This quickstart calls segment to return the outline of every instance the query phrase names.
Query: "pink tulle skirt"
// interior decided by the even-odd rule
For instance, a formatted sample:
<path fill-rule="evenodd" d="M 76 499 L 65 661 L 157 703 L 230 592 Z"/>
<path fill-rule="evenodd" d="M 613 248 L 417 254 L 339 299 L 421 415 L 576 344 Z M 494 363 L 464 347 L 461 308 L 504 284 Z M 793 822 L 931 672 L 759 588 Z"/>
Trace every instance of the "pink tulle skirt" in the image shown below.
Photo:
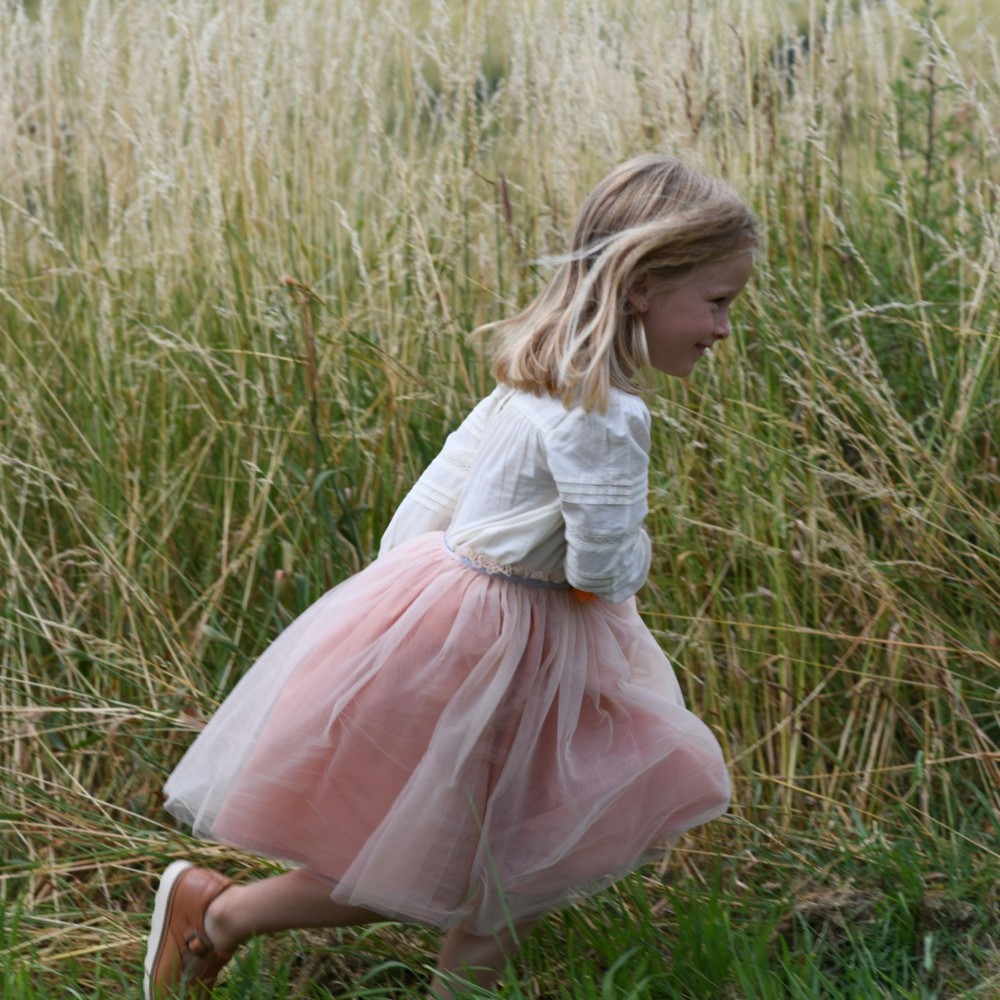
<path fill-rule="evenodd" d="M 329 882 L 333 899 L 399 918 L 490 934 L 509 922 L 532 918 L 612 882 L 657 854 L 684 830 L 720 815 L 729 801 L 730 783 L 718 743 L 708 728 L 685 708 L 671 666 L 638 616 L 633 603 L 577 602 L 570 592 L 488 574 L 462 563 L 434 532 L 401 545 L 323 596 L 284 631 L 241 680 L 168 779 L 166 808 L 202 836 L 306 867 Z"/>

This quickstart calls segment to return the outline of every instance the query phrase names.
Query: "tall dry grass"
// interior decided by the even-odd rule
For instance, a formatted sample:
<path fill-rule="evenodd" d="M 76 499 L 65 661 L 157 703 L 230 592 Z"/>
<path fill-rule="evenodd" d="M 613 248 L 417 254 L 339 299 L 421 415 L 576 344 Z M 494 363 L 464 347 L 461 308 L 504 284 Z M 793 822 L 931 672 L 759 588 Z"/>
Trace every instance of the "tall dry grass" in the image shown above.
<path fill-rule="evenodd" d="M 998 61 L 989 33 L 972 34 L 918 5 L 596 2 L 545 0 L 449 4 L 97 0 L 0 6 L 0 586 L 2 898 L 24 900 L 32 914 L 10 950 L 53 969 L 89 952 L 135 959 L 150 874 L 168 854 L 190 850 L 159 810 L 159 785 L 198 725 L 277 630 L 328 586 L 370 560 L 393 506 L 488 382 L 484 350 L 465 333 L 528 300 L 545 278 L 535 259 L 563 248 L 575 207 L 609 165 L 646 148 L 672 151 L 726 175 L 760 210 L 769 249 L 740 308 L 735 341 L 686 384 L 665 382 L 655 399 L 651 529 L 658 556 L 641 607 L 679 667 L 691 702 L 724 739 L 738 789 L 731 816 L 687 841 L 687 858 L 722 850 L 752 879 L 759 849 L 781 842 L 801 863 L 791 887 L 823 883 L 827 859 L 878 837 L 967 846 L 997 862 L 999 521 L 998 514 Z"/>

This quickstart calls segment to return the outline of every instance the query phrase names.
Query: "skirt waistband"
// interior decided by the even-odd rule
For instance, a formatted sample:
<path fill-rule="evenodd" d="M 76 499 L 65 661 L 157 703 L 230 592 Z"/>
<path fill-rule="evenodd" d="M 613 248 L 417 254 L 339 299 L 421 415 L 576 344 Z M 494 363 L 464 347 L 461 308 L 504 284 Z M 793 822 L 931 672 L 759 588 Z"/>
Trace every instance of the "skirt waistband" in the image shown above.
<path fill-rule="evenodd" d="M 506 580 L 517 584 L 540 589 L 571 590 L 569 582 L 519 575 L 513 571 L 514 567 L 505 566 L 482 556 L 476 560 L 454 549 L 445 536 L 443 542 L 446 549 L 455 560 L 478 573 L 489 577 Z"/>

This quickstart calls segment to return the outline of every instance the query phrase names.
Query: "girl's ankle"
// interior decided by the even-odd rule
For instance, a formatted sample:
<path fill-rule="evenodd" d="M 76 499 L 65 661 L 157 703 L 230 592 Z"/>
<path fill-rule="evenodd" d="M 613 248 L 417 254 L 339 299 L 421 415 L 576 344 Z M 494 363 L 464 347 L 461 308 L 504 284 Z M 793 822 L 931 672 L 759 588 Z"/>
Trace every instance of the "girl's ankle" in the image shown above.
<path fill-rule="evenodd" d="M 224 954 L 232 954 L 246 938 L 240 934 L 231 916 L 231 905 L 236 894 L 237 886 L 230 886 L 221 893 L 210 903 L 203 916 L 203 922 L 206 935 L 217 952 Z"/>

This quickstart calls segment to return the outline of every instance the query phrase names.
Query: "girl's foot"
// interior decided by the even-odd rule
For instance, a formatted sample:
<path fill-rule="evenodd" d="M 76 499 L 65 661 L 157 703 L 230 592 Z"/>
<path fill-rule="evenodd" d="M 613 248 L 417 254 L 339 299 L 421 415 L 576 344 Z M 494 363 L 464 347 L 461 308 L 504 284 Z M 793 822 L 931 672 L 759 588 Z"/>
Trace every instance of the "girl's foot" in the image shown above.
<path fill-rule="evenodd" d="M 171 864 L 164 872 L 156 895 L 150 936 L 144 966 L 144 1000 L 166 1000 L 177 995 L 183 985 L 186 998 L 202 998 L 207 996 L 220 971 L 232 956 L 231 952 L 219 952 L 205 932 L 204 917 L 209 905 L 231 884 L 230 880 L 215 872 L 193 866 L 190 862 L 180 861 Z"/>

